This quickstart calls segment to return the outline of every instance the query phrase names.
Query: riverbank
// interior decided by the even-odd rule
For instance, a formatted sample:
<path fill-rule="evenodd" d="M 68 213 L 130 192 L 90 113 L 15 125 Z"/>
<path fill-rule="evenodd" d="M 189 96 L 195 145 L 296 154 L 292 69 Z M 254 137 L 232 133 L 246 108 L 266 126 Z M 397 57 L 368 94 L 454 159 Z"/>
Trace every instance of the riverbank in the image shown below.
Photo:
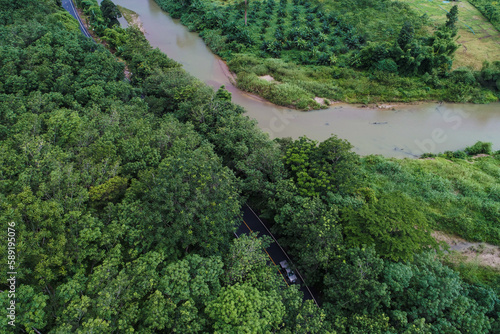
<path fill-rule="evenodd" d="M 500 105 L 496 103 L 485 105 L 474 104 L 424 103 L 398 104 L 395 110 L 378 108 L 361 108 L 356 105 L 341 102 L 323 110 L 304 112 L 277 106 L 255 95 L 242 91 L 235 86 L 229 70 L 222 59 L 212 53 L 197 33 L 191 32 L 178 20 L 174 19 L 165 12 L 152 0 L 116 0 L 117 4 L 135 11 L 140 16 L 145 28 L 148 32 L 146 36 L 153 47 L 157 47 L 172 59 L 180 63 L 186 71 L 216 90 L 223 85 L 232 95 L 232 101 L 244 108 L 248 117 L 257 121 L 260 128 L 272 138 L 283 138 L 290 137 L 296 139 L 304 135 L 314 140 L 323 141 L 335 134 L 350 141 L 354 146 L 353 150 L 360 155 L 379 154 L 387 157 L 414 158 L 425 152 L 435 153 L 463 149 L 477 141 L 492 142 L 495 150 L 500 149 L 500 116 L 498 112 Z"/>
<path fill-rule="evenodd" d="M 144 29 L 143 24 L 138 14 L 132 10 L 126 8 L 121 6 L 117 5 L 117 7 L 122 14 L 125 19 L 130 26 L 134 26 L 140 30 L 143 34 L 146 34 L 146 30 Z"/>
<path fill-rule="evenodd" d="M 198 32 L 210 49 L 227 61 L 230 70 L 236 74 L 236 84 L 239 89 L 258 95 L 278 105 L 303 110 L 327 108 L 323 101 L 338 101 L 363 104 L 426 101 L 440 101 L 486 103 L 498 101 L 500 90 L 488 75 L 492 67 L 475 72 L 467 67 L 450 71 L 454 51 L 458 48 L 454 40 L 456 31 L 422 19 L 407 4 L 403 14 L 395 4 L 384 2 L 375 8 L 367 7 L 356 8 L 355 14 L 349 11 L 339 12 L 337 7 L 343 5 L 328 2 L 321 4 L 298 1 L 277 3 L 273 1 L 251 2 L 246 11 L 230 3 L 205 2 L 200 7 L 168 0 L 156 0 L 162 9 L 181 21 L 189 30 Z M 354 18 L 366 13 L 367 26 L 380 25 L 376 28 L 393 32 L 386 35 L 369 31 Z M 404 46 L 397 36 L 403 34 L 402 22 L 409 22 L 409 39 Z M 377 20 L 388 13 L 394 14 L 388 22 Z M 265 80 L 261 77 L 274 77 L 274 81 Z M 495 65 L 494 71 L 500 72 L 500 66 Z"/>
<path fill-rule="evenodd" d="M 353 105 L 360 108 L 381 109 L 397 110 L 395 108 L 426 103 L 436 103 L 440 102 L 436 100 L 434 101 L 425 101 L 403 102 L 393 103 L 389 104 L 385 103 L 373 103 L 369 104 L 351 103 Z M 128 24 L 135 26 L 140 29 L 143 34 L 146 33 L 141 20 L 138 14 L 132 10 L 118 5 L 117 7 L 119 8 Z M 229 67 L 226 61 L 222 59 L 218 59 L 218 62 L 222 71 L 229 82 L 233 85 L 241 89 L 241 85 L 238 85 L 238 77 Z M 346 104 L 346 101 L 332 100 L 317 96 L 314 96 L 312 100 L 316 103 L 316 109 L 326 109 L 333 106 L 340 106 Z M 266 98 L 257 92 L 253 92 L 243 89 L 243 91 L 247 92 L 249 97 L 255 100 L 266 103 L 273 103 L 271 100 Z M 257 78 L 269 83 L 278 85 L 283 84 L 270 75 L 264 75 Z M 288 108 L 294 108 L 296 107 L 292 104 L 284 106 Z"/>

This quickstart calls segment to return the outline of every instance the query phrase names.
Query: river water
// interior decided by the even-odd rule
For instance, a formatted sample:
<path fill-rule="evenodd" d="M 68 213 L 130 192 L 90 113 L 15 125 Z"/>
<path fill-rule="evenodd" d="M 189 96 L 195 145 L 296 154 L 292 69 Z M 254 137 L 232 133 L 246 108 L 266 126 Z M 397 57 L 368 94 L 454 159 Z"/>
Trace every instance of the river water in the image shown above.
<path fill-rule="evenodd" d="M 425 152 L 438 152 L 461 149 L 473 144 L 478 140 L 492 142 L 495 150 L 500 149 L 500 103 L 486 105 L 425 103 L 414 105 L 404 105 L 386 109 L 368 109 L 346 104 L 337 104 L 325 110 L 303 112 L 276 106 L 255 96 L 241 91 L 231 84 L 227 67 L 221 59 L 212 53 L 197 34 L 191 32 L 177 20 L 173 19 L 152 0 L 114 0 L 115 3 L 138 13 L 146 31 L 146 36 L 152 46 L 159 48 L 171 58 L 182 64 L 189 73 L 215 88 L 225 85 L 232 94 L 232 100 L 246 109 L 246 115 L 257 120 L 259 126 L 273 137 L 289 137 L 296 138 L 304 136 L 321 141 L 334 134 L 351 142 L 355 152 L 362 155 L 379 154 L 389 157 L 414 157 Z"/>

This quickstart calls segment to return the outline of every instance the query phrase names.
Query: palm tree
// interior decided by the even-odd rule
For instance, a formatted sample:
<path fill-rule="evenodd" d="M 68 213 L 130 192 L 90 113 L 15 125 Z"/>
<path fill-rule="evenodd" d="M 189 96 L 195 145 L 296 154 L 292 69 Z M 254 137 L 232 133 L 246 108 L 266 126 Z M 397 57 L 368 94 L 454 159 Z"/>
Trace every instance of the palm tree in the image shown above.
<path fill-rule="evenodd" d="M 244 17 L 245 27 L 247 24 L 247 11 L 249 7 L 249 0 L 244 0 L 244 1 L 238 4 L 239 9 L 240 8 L 244 8 L 245 14 L 244 12 Z"/>

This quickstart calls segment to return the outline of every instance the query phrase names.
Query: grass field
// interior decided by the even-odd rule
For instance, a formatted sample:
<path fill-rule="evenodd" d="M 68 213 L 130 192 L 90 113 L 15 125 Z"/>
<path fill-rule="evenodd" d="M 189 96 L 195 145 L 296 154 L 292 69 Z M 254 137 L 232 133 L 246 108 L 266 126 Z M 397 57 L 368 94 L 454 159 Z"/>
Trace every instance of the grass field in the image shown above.
<path fill-rule="evenodd" d="M 481 68 L 483 61 L 487 60 L 489 61 L 500 60 L 500 33 L 473 5 L 466 1 L 450 1 L 428 0 L 400 0 L 410 4 L 422 15 L 427 14 L 431 21 L 437 24 L 443 24 L 446 20 L 446 11 L 450 10 L 452 6 L 458 5 L 459 11 L 459 21 L 457 25 L 459 30 L 458 35 L 459 37 L 457 41 L 461 46 L 455 53 L 454 69 L 461 66 L 470 66 L 477 70 Z"/>
<path fill-rule="evenodd" d="M 388 193 L 396 191 L 401 191 L 418 202 L 419 210 L 426 215 L 434 229 L 455 234 L 469 241 L 487 242 L 500 247 L 500 157 L 489 156 L 464 159 L 448 159 L 439 157 L 430 159 L 386 159 L 371 156 L 364 159 L 364 167 L 370 179 L 370 187 L 378 193 Z"/>

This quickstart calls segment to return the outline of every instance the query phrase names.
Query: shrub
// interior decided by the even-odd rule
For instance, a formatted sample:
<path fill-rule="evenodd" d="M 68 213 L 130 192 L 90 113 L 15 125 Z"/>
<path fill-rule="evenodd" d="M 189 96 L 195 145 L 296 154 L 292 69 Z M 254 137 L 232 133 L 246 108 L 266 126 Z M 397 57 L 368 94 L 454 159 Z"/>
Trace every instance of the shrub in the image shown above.
<path fill-rule="evenodd" d="M 210 30 L 206 29 L 201 32 L 200 35 L 213 52 L 219 55 L 226 49 L 226 45 L 227 37 L 222 35 L 221 31 L 220 29 L 214 30 Z"/>
<path fill-rule="evenodd" d="M 398 71 L 398 67 L 396 63 L 392 59 L 388 58 L 381 60 L 374 64 L 372 67 L 375 70 L 384 71 L 382 72 L 397 73 Z"/>
<path fill-rule="evenodd" d="M 468 147 L 464 150 L 469 156 L 480 154 L 491 154 L 492 152 L 492 143 L 478 141 L 478 142 L 473 145 L 474 146 Z"/>
<path fill-rule="evenodd" d="M 472 86 L 476 84 L 476 79 L 473 72 L 470 68 L 464 67 L 460 67 L 451 73 L 451 78 L 454 82 L 459 83 L 461 83 Z"/>

